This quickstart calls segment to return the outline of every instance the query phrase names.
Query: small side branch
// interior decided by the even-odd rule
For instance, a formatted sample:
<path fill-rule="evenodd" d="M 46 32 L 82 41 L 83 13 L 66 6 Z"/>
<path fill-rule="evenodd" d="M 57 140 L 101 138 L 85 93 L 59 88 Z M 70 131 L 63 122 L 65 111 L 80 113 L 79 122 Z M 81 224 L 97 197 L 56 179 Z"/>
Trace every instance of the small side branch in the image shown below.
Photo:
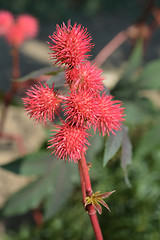
<path fill-rule="evenodd" d="M 93 61 L 96 65 L 98 67 L 100 67 L 111 54 L 121 45 L 126 41 L 128 37 L 125 30 L 120 32 L 100 51 Z"/>

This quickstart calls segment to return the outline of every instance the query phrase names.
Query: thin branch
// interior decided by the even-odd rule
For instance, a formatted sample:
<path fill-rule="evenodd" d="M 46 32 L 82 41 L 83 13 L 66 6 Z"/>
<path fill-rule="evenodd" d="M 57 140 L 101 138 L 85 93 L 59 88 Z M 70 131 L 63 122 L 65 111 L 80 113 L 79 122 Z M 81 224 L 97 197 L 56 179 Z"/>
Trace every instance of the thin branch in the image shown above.
<path fill-rule="evenodd" d="M 120 32 L 108 43 L 107 44 L 98 54 L 94 59 L 93 61 L 96 65 L 96 66 L 100 67 L 111 54 L 121 45 L 126 41 L 128 37 L 125 30 L 124 30 Z"/>

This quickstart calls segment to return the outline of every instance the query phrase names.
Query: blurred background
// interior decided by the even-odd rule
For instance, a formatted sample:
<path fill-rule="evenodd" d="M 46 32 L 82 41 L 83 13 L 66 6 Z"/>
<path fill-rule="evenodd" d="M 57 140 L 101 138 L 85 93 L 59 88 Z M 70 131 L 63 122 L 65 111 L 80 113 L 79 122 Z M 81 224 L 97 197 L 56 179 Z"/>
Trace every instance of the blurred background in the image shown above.
<path fill-rule="evenodd" d="M 105 239 L 114 240 L 127 240 L 131 235 L 133 240 L 160 240 L 160 234 L 160 111 L 160 27 L 160 1 L 148 0 L 120 1 L 114 0 L 44 0 L 35 1 L 27 0 L 0 0 L 0 10 L 8 10 L 15 16 L 26 13 L 36 17 L 39 22 L 39 32 L 36 38 L 27 40 L 20 46 L 19 51 L 21 82 L 24 82 L 27 78 L 32 80 L 36 76 L 28 74 L 38 70 L 36 77 L 39 77 L 39 69 L 50 69 L 53 65 L 50 60 L 49 49 L 47 42 L 55 30 L 57 24 L 66 23 L 71 18 L 71 24 L 78 23 L 87 28 L 92 37 L 92 41 L 95 45 L 91 53 L 91 60 L 101 67 L 105 78 L 104 83 L 107 89 L 119 100 L 123 101 L 126 111 L 126 119 L 125 126 L 127 136 L 113 141 L 111 145 L 111 152 L 108 148 L 110 138 L 95 135 L 91 140 L 91 145 L 88 150 L 87 159 L 93 163 L 90 171 L 95 191 L 100 190 L 104 192 L 116 189 L 116 193 L 107 200 L 111 210 L 111 214 L 104 209 L 99 219 L 103 234 Z M 28 119 L 25 115 L 21 100 L 28 85 L 15 93 L 8 107 L 2 134 L 0 140 L 0 204 L 1 208 L 0 223 L 0 240 L 49 240 L 53 239 L 60 240 L 92 240 L 94 237 L 89 220 L 81 204 L 81 190 L 76 166 L 72 163 L 64 165 L 60 160 L 51 176 L 48 172 L 51 162 L 57 162 L 46 149 L 50 126 L 46 128 Z M 6 94 L 11 88 L 12 65 L 11 48 L 4 38 L 0 38 L 0 95 L 1 119 L 3 115 L 3 105 Z M 103 50 L 104 58 L 98 53 L 109 43 L 107 50 Z M 55 75 L 56 81 L 61 81 L 63 76 Z M 57 88 L 63 88 L 60 83 Z M 46 181 L 45 175 L 49 176 Z"/>

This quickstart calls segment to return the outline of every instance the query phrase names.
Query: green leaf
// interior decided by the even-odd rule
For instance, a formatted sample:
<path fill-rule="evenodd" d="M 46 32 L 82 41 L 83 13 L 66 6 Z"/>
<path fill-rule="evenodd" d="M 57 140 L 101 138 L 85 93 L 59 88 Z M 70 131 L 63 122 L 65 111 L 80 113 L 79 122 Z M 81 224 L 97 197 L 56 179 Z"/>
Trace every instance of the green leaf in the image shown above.
<path fill-rule="evenodd" d="M 154 61 L 153 61 L 145 66 L 138 79 L 138 81 L 137 83 L 140 88 L 151 89 L 155 89 L 160 88 L 160 60 L 156 60 Z"/>
<path fill-rule="evenodd" d="M 142 40 L 138 40 L 136 45 L 129 59 L 129 61 L 125 70 L 121 78 L 125 79 L 127 79 L 125 80 L 130 79 L 130 78 L 141 65 L 142 63 L 143 49 Z"/>
<path fill-rule="evenodd" d="M 90 146 L 88 147 L 86 157 L 87 161 L 91 162 L 92 161 L 96 158 L 97 154 L 103 149 L 104 144 L 104 140 L 97 132 L 94 134 L 93 128 L 91 131 L 92 138 L 91 136 L 89 143 L 90 141 Z"/>
<path fill-rule="evenodd" d="M 106 142 L 104 151 L 103 166 L 107 166 L 106 165 L 111 158 L 116 154 L 120 147 L 122 143 L 122 131 L 116 131 L 116 135 L 111 134 L 108 138 Z"/>
<path fill-rule="evenodd" d="M 10 171 L 16 174 L 21 174 L 21 167 L 23 163 L 24 159 L 23 157 L 18 159 L 17 159 L 10 163 L 5 164 L 0 166 L 2 168 L 8 171 Z"/>
<path fill-rule="evenodd" d="M 12 216 L 16 214 L 22 214 L 26 212 L 31 209 L 38 207 L 41 202 L 47 197 L 52 194 L 54 190 L 53 183 L 54 175 L 57 174 L 56 169 L 55 167 L 53 170 L 52 170 L 42 177 L 37 179 L 36 181 L 32 182 L 22 189 L 11 196 L 6 203 L 3 209 L 2 213 L 6 216 Z"/>
<path fill-rule="evenodd" d="M 50 167 L 52 166 L 56 159 L 55 159 L 54 155 L 50 155 L 50 152 L 48 151 L 41 151 L 35 154 L 26 157 L 26 161 L 24 161 L 24 162 L 21 169 L 21 174 L 24 175 L 42 175 L 49 171 Z"/>
<path fill-rule="evenodd" d="M 42 175 L 46 173 L 50 168 L 53 164 L 53 162 L 55 159 L 54 155 L 50 155 L 49 151 L 40 151 L 40 152 L 28 155 L 16 160 L 12 162 L 1 166 L 2 168 L 15 173 L 18 174 L 27 176 L 34 175 Z"/>
<path fill-rule="evenodd" d="M 52 87 L 52 86 L 54 82 L 54 86 L 57 88 L 59 88 L 63 86 L 65 82 L 64 73 L 65 72 L 59 72 L 58 74 L 52 77 L 47 81 L 47 85 L 50 87 Z"/>
<path fill-rule="evenodd" d="M 27 75 L 20 78 L 15 81 L 21 82 L 26 81 L 30 79 L 35 79 L 43 75 L 54 75 L 54 76 L 58 74 L 60 71 L 58 68 L 54 67 L 44 67 L 46 68 L 42 68 L 32 72 L 28 74 Z"/>
<path fill-rule="evenodd" d="M 44 75 L 51 76 L 55 76 L 59 73 L 62 72 L 62 69 L 58 69 L 58 70 L 45 73 Z"/>
<path fill-rule="evenodd" d="M 156 148 L 159 146 L 160 142 L 160 125 L 156 125 L 154 126 L 147 131 L 146 133 L 141 139 L 135 153 L 135 158 L 140 158 L 150 153 Z"/>
<path fill-rule="evenodd" d="M 46 202 L 44 208 L 44 219 L 47 220 L 57 213 L 63 205 L 64 205 L 71 194 L 73 190 L 73 188 L 72 173 L 74 176 L 74 170 L 77 170 L 72 168 L 73 165 L 77 167 L 74 163 L 69 164 L 69 165 L 64 163 L 64 161 L 58 161 L 57 166 L 57 173 L 55 176 L 53 184 L 55 191 L 52 196 L 49 197 Z M 77 171 L 76 172 L 77 175 Z"/>

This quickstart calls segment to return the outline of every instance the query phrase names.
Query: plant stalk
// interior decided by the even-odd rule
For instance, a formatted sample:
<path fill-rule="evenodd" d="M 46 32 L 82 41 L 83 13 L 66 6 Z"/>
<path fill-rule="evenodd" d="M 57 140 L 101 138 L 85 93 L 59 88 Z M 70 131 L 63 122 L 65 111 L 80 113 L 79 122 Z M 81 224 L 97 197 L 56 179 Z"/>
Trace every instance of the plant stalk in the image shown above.
<path fill-rule="evenodd" d="M 81 184 L 83 199 L 83 203 L 85 206 L 85 200 L 86 196 L 91 196 L 93 191 L 92 190 L 90 178 L 88 168 L 84 154 L 83 155 L 81 159 L 80 159 L 78 164 L 79 168 L 79 172 L 80 176 Z M 86 210 L 90 218 L 91 223 L 93 228 L 96 239 L 97 240 L 103 240 L 102 232 L 101 231 L 97 216 L 96 211 L 93 206 L 92 204 L 86 206 Z"/>
<path fill-rule="evenodd" d="M 11 86 L 8 92 L 7 91 L 4 97 L 4 100 L 2 108 L 2 113 L 0 121 L 0 138 L 5 138 L 14 140 L 17 144 L 17 145 L 20 155 L 25 155 L 26 151 L 25 147 L 23 143 L 23 139 L 19 135 L 5 134 L 4 131 L 4 125 L 7 114 L 8 107 L 10 104 L 16 92 L 19 87 L 19 84 L 18 84 L 14 81 L 17 80 L 20 76 L 19 56 L 19 52 L 17 48 L 15 47 L 13 47 L 11 52 L 12 58 L 12 78 L 13 82 L 11 82 Z"/>
<path fill-rule="evenodd" d="M 100 67 L 111 54 L 121 45 L 126 41 L 128 37 L 126 33 L 126 30 L 119 32 L 110 42 L 106 44 L 106 45 L 97 55 L 94 59 L 93 62 L 97 65 L 95 66 Z"/>
<path fill-rule="evenodd" d="M 0 133 L 2 133 L 4 127 L 4 123 L 6 118 L 8 106 L 9 106 L 18 88 L 18 86 L 14 81 L 18 79 L 20 77 L 20 73 L 19 58 L 19 52 L 17 48 L 15 47 L 13 47 L 11 51 L 12 59 L 12 81 L 11 86 L 8 92 L 7 91 L 4 97 L 4 103 L 2 109 L 2 114 L 0 122 Z"/>

